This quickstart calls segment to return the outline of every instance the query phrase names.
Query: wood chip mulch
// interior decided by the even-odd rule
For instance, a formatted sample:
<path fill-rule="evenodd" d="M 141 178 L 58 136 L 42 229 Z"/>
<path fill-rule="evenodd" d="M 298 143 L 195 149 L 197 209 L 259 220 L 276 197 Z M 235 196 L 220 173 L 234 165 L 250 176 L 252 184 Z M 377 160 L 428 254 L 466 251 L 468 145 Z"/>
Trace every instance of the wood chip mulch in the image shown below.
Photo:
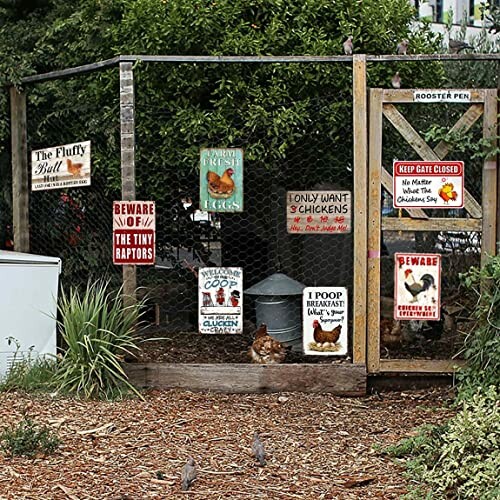
<path fill-rule="evenodd" d="M 53 455 L 31 459 L 22 457 L 9 458 L 0 452 L 0 499 L 173 499 L 177 498 L 210 499 L 228 498 L 237 499 L 328 499 L 397 498 L 406 492 L 410 482 L 402 476 L 402 469 L 389 458 L 374 450 L 373 445 L 387 446 L 413 434 L 416 426 L 441 423 L 453 414 L 445 404 L 450 401 L 450 392 L 443 388 L 422 391 L 396 392 L 355 399 L 342 398 L 329 395 L 290 393 L 254 395 L 233 395 L 168 391 L 150 391 L 145 401 L 129 400 L 118 402 L 87 402 L 47 395 L 33 396 L 16 393 L 0 393 L 0 430 L 19 422 L 24 411 L 38 423 L 53 426 L 62 440 L 62 445 Z M 189 456 L 193 457 L 199 469 L 198 478 L 187 493 L 180 490 L 180 471 Z M 268 455 L 266 467 L 258 467 L 250 453 L 253 431 L 258 431 Z"/>

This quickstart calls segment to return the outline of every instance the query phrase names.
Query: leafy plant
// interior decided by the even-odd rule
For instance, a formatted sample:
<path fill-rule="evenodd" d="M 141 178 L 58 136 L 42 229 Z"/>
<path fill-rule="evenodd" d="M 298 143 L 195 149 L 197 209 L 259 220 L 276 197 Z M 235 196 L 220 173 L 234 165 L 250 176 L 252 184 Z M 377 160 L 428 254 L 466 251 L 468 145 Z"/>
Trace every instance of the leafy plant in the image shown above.
<path fill-rule="evenodd" d="M 122 395 L 127 391 L 132 391 L 140 396 L 137 390 L 129 382 L 121 364 L 126 354 L 132 355 L 138 349 L 134 337 L 134 329 L 142 313 L 142 301 L 125 307 L 122 300 L 122 289 L 110 290 L 109 282 L 97 281 L 89 284 L 83 293 L 73 287 L 68 294 L 62 291 L 58 307 L 61 318 L 58 322 L 59 330 L 66 347 L 55 377 L 59 389 L 87 398 L 103 397 L 107 399 Z"/>
<path fill-rule="evenodd" d="M 22 420 L 16 425 L 5 429 L 0 435 L 0 446 L 3 452 L 12 457 L 17 456 L 22 456 L 33 457 L 40 453 L 46 455 L 54 452 L 61 443 L 60 439 L 54 431 L 49 427 L 37 424 L 34 420 L 24 415 Z"/>

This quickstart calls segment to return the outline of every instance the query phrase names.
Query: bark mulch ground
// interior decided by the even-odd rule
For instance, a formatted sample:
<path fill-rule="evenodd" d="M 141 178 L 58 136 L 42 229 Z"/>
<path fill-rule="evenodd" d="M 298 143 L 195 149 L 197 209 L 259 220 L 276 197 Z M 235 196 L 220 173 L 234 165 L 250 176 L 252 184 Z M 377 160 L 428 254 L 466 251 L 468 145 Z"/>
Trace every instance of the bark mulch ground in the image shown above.
<path fill-rule="evenodd" d="M 178 498 L 211 499 L 225 498 L 328 499 L 397 498 L 408 490 L 409 481 L 403 477 L 401 467 L 372 448 L 377 444 L 385 447 L 413 434 L 417 426 L 440 423 L 453 414 L 446 406 L 451 394 L 445 389 L 424 391 L 391 393 L 355 399 L 313 394 L 222 395 L 181 391 L 150 391 L 145 401 L 129 400 L 118 402 L 86 402 L 48 395 L 32 396 L 15 393 L 0 394 L 0 430 L 19 422 L 24 411 L 37 422 L 53 426 L 62 440 L 62 445 L 53 455 L 31 459 L 21 457 L 9 458 L 0 452 L 0 499 L 171 499 Z M 180 492 L 180 471 L 188 456 L 193 456 L 199 467 L 198 479 L 188 493 Z M 268 455 L 267 466 L 258 468 L 249 451 L 254 430 L 259 431 Z"/>

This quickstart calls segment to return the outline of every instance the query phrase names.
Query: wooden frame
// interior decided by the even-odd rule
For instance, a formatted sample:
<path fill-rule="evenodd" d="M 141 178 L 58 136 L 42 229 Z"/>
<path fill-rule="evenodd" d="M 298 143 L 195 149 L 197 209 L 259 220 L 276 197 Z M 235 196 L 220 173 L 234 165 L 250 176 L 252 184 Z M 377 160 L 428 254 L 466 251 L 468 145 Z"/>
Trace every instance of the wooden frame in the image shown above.
<path fill-rule="evenodd" d="M 464 194 L 464 207 L 470 218 L 455 219 L 449 218 L 430 218 L 422 209 L 405 209 L 410 217 L 400 218 L 381 217 L 381 184 L 392 194 L 392 175 L 382 166 L 382 117 L 385 116 L 424 161 L 440 161 L 449 153 L 449 146 L 442 141 L 433 149 L 429 146 L 394 105 L 394 103 L 413 103 L 414 89 L 394 90 L 370 89 L 369 155 L 369 207 L 370 217 L 368 229 L 368 326 L 367 365 L 369 373 L 395 372 L 445 373 L 454 371 L 463 362 L 451 360 L 380 359 L 380 266 L 381 230 L 406 231 L 441 231 L 444 224 L 449 231 L 473 231 L 482 232 L 481 263 L 496 252 L 497 202 L 497 163 L 495 157 L 486 159 L 483 164 L 482 185 L 482 207 L 466 190 Z M 466 91 L 471 95 L 471 104 L 468 109 L 449 131 L 468 131 L 483 115 L 483 137 L 492 138 L 496 137 L 497 117 L 497 89 L 474 89 Z"/>

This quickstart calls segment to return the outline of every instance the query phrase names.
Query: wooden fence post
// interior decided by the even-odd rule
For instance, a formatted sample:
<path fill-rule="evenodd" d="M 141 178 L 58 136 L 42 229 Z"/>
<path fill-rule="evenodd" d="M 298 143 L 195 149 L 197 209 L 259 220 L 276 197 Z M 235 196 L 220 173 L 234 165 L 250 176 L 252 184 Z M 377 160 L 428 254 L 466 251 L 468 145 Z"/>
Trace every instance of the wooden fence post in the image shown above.
<path fill-rule="evenodd" d="M 368 110 L 367 101 L 366 55 L 353 55 L 353 141 L 354 153 L 353 157 L 354 205 L 354 266 L 353 289 L 353 362 L 366 364 L 367 288 L 367 185 L 368 180 L 367 171 L 367 163 L 368 159 L 367 150 L 367 114 Z"/>
<path fill-rule="evenodd" d="M 134 91 L 133 70 L 131 62 L 121 62 L 119 66 L 120 70 L 120 120 L 121 142 L 121 169 L 122 191 L 122 200 L 129 201 L 134 201 L 136 196 L 135 189 L 135 129 L 134 106 Z M 123 287 L 124 305 L 130 305 L 136 301 L 137 278 L 135 265 L 123 265 Z"/>
<path fill-rule="evenodd" d="M 12 86 L 10 90 L 11 120 L 12 189 L 13 230 L 14 244 L 14 250 L 21 252 L 29 252 L 30 247 L 29 234 L 29 184 L 28 171 L 27 138 L 26 97 L 26 93 Z"/>

